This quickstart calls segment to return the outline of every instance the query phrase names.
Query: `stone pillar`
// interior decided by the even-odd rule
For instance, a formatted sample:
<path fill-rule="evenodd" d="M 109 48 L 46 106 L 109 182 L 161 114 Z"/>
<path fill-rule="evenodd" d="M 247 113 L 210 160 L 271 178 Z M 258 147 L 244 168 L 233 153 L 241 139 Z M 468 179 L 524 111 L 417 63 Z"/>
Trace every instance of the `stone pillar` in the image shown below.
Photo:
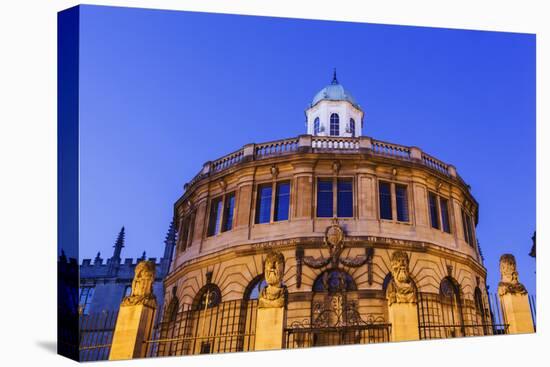
<path fill-rule="evenodd" d="M 312 147 L 312 136 L 310 135 L 300 135 L 298 138 L 298 151 L 304 153 L 310 152 Z"/>
<path fill-rule="evenodd" d="M 405 341 L 418 340 L 420 339 L 419 332 L 419 326 L 417 306 L 416 302 L 410 302 L 408 303 L 394 303 L 389 306 L 389 321 L 391 324 L 391 341 Z"/>
<path fill-rule="evenodd" d="M 391 341 L 402 341 L 419 340 L 419 325 L 416 296 L 416 290 L 409 272 L 409 261 L 407 253 L 403 251 L 396 251 L 392 254 L 391 261 L 391 266 L 392 280 L 388 286 L 387 293 L 389 322 L 391 323 Z"/>
<path fill-rule="evenodd" d="M 414 147 L 410 147 L 410 155 L 411 159 L 421 161 L 422 159 L 422 152 L 420 148 L 412 146 Z"/>
<path fill-rule="evenodd" d="M 145 342 L 151 338 L 152 327 L 157 307 L 156 299 L 153 293 L 153 284 L 155 277 L 155 263 L 150 261 L 142 261 L 136 266 L 134 277 L 132 284 L 132 292 L 130 296 L 124 298 L 121 304 L 115 328 L 110 352 L 109 356 L 109 360 L 117 360 L 137 358 L 142 358 L 146 356 L 147 345 Z"/>
<path fill-rule="evenodd" d="M 359 147 L 360 151 L 365 152 L 372 150 L 372 140 L 370 137 L 364 136 L 360 136 L 359 139 Z"/>
<path fill-rule="evenodd" d="M 253 143 L 249 144 L 248 144 L 243 147 L 243 161 L 249 161 L 254 160 L 255 152 L 255 144 Z"/>
<path fill-rule="evenodd" d="M 504 317 L 504 322 L 509 325 L 508 332 L 511 334 L 534 333 L 534 326 L 526 288 L 519 282 L 515 258 L 512 254 L 503 254 L 500 259 L 501 280 L 498 287 L 498 292 Z"/>
<path fill-rule="evenodd" d="M 267 285 L 260 293 L 257 313 L 255 343 L 255 350 L 270 350 L 283 348 L 286 296 L 286 289 L 282 284 L 282 280 L 284 272 L 284 257 L 281 253 L 275 252 L 270 252 L 267 256 L 264 263 L 264 274 Z"/>

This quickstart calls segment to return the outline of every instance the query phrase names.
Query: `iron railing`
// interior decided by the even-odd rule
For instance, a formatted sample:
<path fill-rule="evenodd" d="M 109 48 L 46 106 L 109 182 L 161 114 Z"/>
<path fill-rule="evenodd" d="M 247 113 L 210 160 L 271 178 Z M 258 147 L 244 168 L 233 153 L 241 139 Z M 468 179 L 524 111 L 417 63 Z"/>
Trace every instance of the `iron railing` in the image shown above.
<path fill-rule="evenodd" d="M 503 323 L 502 312 L 498 298 L 488 294 L 487 301 L 480 305 L 471 300 L 463 300 L 458 297 L 446 297 L 439 294 L 418 292 L 418 308 L 419 330 L 420 339 L 434 339 L 504 334 L 508 334 L 508 324 Z"/>
<path fill-rule="evenodd" d="M 254 350 L 256 323 L 257 300 L 235 300 L 221 303 L 205 309 L 195 309 L 190 305 L 183 305 L 179 312 L 172 318 L 166 315 L 168 319 L 162 322 L 153 329 L 153 338 L 146 341 L 147 346 L 146 357 L 203 354 L 233 352 Z"/>
<path fill-rule="evenodd" d="M 368 344 L 386 342 L 390 341 L 391 324 L 383 323 L 374 323 L 372 324 L 356 325 L 337 327 L 299 327 L 295 325 L 291 328 L 285 329 L 285 347 L 290 349 L 320 346 L 342 345 L 355 344 Z"/>

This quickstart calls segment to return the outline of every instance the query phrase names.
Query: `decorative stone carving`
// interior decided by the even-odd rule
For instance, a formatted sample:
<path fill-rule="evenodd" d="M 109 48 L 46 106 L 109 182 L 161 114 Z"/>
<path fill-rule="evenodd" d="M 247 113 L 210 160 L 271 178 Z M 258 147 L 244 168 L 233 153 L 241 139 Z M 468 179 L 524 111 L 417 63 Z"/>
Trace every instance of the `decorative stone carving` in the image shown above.
<path fill-rule="evenodd" d="M 516 261 L 514 256 L 510 254 L 505 254 L 500 257 L 500 264 L 501 280 L 498 287 L 498 294 L 501 296 L 509 293 L 512 294 L 527 294 L 527 291 L 523 284 L 519 283 Z"/>
<path fill-rule="evenodd" d="M 156 305 L 156 298 L 153 292 L 153 285 L 155 278 L 155 263 L 151 261 L 141 261 L 136 265 L 134 277 L 132 285 L 131 295 L 124 298 L 122 302 L 122 306 L 129 305 L 136 305 L 141 304 Z"/>
<path fill-rule="evenodd" d="M 387 294 L 388 304 L 391 305 L 394 303 L 416 303 L 416 291 L 414 283 L 410 277 L 409 268 L 409 259 L 407 253 L 403 251 L 396 251 L 392 254 L 391 261 L 391 273 L 393 278 L 392 281 L 388 287 Z"/>
<path fill-rule="evenodd" d="M 264 263 L 264 275 L 267 285 L 267 286 L 262 289 L 259 296 L 259 301 L 258 308 L 273 308 L 284 307 L 286 299 L 286 289 L 282 284 L 282 280 L 284 273 L 285 261 L 284 257 L 281 253 L 271 251 L 267 256 Z"/>

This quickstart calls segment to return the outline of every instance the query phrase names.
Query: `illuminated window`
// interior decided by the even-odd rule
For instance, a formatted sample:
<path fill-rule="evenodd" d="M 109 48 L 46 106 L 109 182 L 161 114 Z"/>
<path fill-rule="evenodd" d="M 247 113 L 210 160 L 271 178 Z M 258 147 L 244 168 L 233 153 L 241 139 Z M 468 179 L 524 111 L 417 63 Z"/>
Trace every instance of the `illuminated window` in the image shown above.
<path fill-rule="evenodd" d="M 86 286 L 80 288 L 79 301 L 79 305 L 83 315 L 88 315 L 90 310 L 91 303 L 93 298 L 95 288 L 92 286 Z"/>

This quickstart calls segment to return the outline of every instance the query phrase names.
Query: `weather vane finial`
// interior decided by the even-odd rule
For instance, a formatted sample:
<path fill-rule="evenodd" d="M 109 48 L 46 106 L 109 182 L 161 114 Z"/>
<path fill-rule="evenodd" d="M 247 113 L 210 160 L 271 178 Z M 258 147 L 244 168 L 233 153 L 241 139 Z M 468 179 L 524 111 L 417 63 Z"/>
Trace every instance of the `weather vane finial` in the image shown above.
<path fill-rule="evenodd" d="M 336 68 L 334 68 L 333 71 L 333 77 L 332 84 L 338 84 L 338 82 L 336 72 Z"/>

